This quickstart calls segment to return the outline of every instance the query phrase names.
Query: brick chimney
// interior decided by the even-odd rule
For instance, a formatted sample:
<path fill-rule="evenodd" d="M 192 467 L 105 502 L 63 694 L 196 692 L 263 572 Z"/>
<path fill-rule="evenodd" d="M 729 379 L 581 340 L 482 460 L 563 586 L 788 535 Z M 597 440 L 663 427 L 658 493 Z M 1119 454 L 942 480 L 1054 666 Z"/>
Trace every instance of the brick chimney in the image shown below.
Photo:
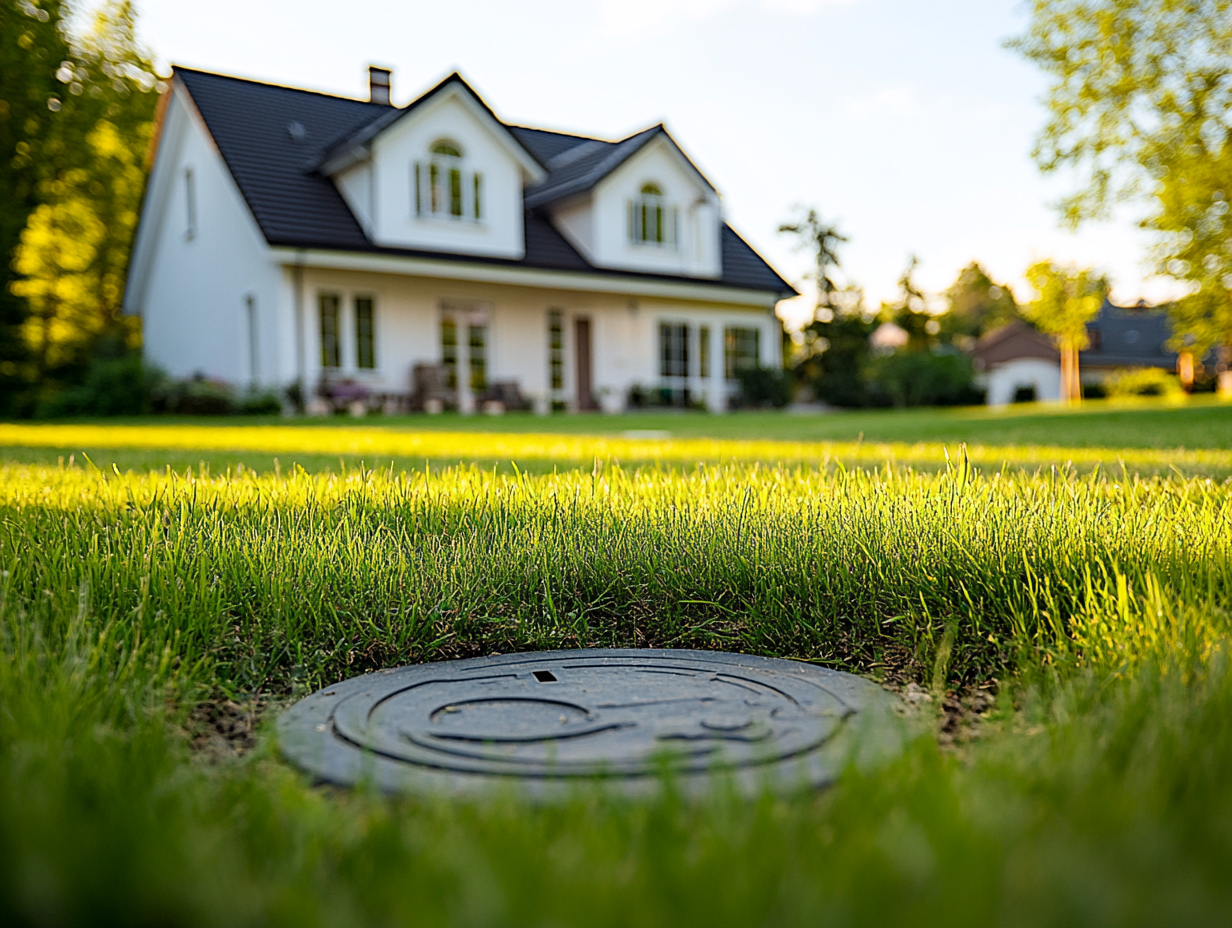
<path fill-rule="evenodd" d="M 369 66 L 370 102 L 385 105 L 391 105 L 391 81 L 392 73 L 390 69 L 373 66 Z"/>

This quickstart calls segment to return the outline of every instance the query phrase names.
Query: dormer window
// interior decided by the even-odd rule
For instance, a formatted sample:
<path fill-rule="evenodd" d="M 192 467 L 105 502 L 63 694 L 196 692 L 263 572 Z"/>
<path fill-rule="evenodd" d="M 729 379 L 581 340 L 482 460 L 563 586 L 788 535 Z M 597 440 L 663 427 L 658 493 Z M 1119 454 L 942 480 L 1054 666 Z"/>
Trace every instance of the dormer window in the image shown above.
<path fill-rule="evenodd" d="M 666 246 L 674 246 L 676 239 L 676 209 L 666 203 L 662 189 L 656 183 L 646 183 L 641 189 L 637 198 L 630 202 L 629 215 L 629 227 L 630 239 L 633 243 Z"/>
<path fill-rule="evenodd" d="M 483 217 L 482 190 L 482 173 L 467 169 L 461 145 L 451 140 L 441 139 L 430 145 L 427 163 L 415 162 L 413 170 L 414 206 L 416 216 L 429 216 L 460 220 L 480 221 Z"/>

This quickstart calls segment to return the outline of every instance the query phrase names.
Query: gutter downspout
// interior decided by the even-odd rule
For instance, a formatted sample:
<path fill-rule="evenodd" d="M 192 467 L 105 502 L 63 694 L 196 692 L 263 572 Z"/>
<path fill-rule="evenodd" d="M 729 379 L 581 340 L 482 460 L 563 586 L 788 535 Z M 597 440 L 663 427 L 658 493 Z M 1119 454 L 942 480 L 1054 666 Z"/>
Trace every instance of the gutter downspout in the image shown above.
<path fill-rule="evenodd" d="M 293 268 L 293 292 L 296 355 L 296 382 L 299 394 L 298 412 L 302 414 L 306 411 L 307 399 L 304 348 L 303 293 L 303 269 L 304 249 L 299 249 L 296 253 L 296 258 Z"/>

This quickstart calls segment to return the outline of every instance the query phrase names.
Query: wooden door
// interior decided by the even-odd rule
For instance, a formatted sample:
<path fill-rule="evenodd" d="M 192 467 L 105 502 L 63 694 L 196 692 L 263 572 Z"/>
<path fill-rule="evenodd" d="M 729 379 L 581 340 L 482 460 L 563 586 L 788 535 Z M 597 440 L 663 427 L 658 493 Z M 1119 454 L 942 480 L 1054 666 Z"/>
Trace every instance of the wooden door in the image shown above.
<path fill-rule="evenodd" d="M 578 317 L 575 321 L 576 380 L 577 396 L 576 403 L 578 410 L 591 410 L 596 408 L 593 396 L 592 370 L 593 364 L 593 353 L 591 331 L 591 319 Z"/>

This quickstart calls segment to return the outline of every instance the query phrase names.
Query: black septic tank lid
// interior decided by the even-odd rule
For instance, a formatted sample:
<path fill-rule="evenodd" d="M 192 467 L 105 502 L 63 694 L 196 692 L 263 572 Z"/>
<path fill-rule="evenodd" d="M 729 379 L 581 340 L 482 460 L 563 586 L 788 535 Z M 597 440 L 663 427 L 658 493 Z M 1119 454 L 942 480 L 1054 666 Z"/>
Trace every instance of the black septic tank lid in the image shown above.
<path fill-rule="evenodd" d="M 280 745 L 286 757 L 321 781 L 346 786 L 368 781 L 387 791 L 472 791 L 519 783 L 542 795 L 598 778 L 626 793 L 653 789 L 666 769 L 679 783 L 698 784 L 717 772 L 749 788 L 816 786 L 830 782 L 847 759 L 851 738 L 845 737 L 859 713 L 885 711 L 893 697 L 860 677 L 794 661 L 709 651 L 598 649 L 517 654 L 423 664 L 367 674 L 326 688 L 292 706 L 278 721 Z"/>

